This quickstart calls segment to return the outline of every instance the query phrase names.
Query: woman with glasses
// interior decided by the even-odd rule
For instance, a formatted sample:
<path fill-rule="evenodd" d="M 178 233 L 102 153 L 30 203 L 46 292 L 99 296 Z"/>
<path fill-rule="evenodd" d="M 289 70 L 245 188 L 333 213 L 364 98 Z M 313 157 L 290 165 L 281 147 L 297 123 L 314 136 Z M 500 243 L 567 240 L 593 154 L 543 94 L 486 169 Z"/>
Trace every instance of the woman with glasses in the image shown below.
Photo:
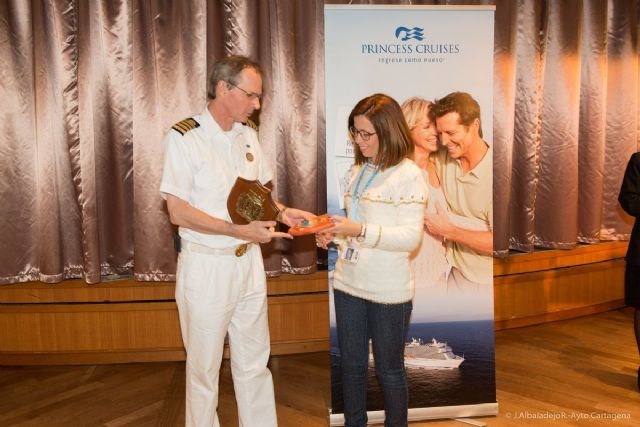
<path fill-rule="evenodd" d="M 383 390 L 385 415 L 385 426 L 407 426 L 408 396 L 404 365 L 404 349 L 411 311 L 414 286 L 408 256 L 418 245 L 422 236 L 423 218 L 428 189 L 419 168 L 409 158 L 415 150 L 399 104 L 388 95 L 376 94 L 359 101 L 350 114 L 348 120 L 349 131 L 355 153 L 355 165 L 345 198 L 347 217 L 333 216 L 336 226 L 317 236 L 318 245 L 325 248 L 330 241 L 337 243 L 339 255 L 334 272 L 333 283 L 337 332 L 341 357 L 345 426 L 367 426 L 366 405 L 370 337 L 376 374 Z"/>

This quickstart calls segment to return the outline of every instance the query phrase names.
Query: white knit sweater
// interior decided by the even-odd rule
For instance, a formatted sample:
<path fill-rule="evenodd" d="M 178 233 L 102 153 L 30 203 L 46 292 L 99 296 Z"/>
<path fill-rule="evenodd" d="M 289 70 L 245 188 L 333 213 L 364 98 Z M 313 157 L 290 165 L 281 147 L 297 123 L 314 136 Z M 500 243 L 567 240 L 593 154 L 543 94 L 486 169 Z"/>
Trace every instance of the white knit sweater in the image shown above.
<path fill-rule="evenodd" d="M 424 212 L 428 193 L 428 187 L 419 168 L 411 160 L 407 159 L 393 167 L 378 173 L 364 192 L 357 206 L 356 212 L 350 212 L 357 179 L 362 167 L 367 168 L 362 176 L 359 192 L 360 194 L 374 171 L 374 167 L 365 165 L 354 169 L 345 198 L 345 203 L 349 218 L 356 222 L 367 224 L 366 236 L 363 242 L 357 242 L 355 238 L 337 236 L 334 240 L 338 245 L 340 255 L 349 246 L 359 249 L 359 259 L 355 264 L 338 259 L 333 278 L 333 288 L 370 301 L 381 303 L 402 303 L 413 299 L 414 289 L 413 276 L 410 269 L 409 255 L 418 245 L 422 236 Z"/>

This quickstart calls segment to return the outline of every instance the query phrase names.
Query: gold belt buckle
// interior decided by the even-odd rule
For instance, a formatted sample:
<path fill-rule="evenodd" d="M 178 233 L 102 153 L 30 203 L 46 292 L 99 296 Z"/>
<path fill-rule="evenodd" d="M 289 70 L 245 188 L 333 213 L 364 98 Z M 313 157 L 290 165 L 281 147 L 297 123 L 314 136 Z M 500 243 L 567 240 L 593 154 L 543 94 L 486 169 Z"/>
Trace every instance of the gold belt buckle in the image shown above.
<path fill-rule="evenodd" d="M 238 246 L 235 250 L 235 255 L 236 257 L 240 257 L 244 255 L 246 252 L 248 248 L 248 244 L 246 243 Z"/>

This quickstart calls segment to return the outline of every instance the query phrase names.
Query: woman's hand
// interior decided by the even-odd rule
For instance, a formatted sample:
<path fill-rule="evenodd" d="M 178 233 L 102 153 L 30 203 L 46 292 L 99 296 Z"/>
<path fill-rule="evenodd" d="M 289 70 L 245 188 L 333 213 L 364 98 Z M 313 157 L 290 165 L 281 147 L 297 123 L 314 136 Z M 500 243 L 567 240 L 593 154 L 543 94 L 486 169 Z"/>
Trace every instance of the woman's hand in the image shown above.
<path fill-rule="evenodd" d="M 317 246 L 323 249 L 328 249 L 328 245 L 333 241 L 334 235 L 333 233 L 325 232 L 320 232 L 315 235 L 316 243 Z"/>
<path fill-rule="evenodd" d="M 361 224 L 354 222 L 347 218 L 337 215 L 332 215 L 331 217 L 336 224 L 331 228 L 325 231 L 329 233 L 346 236 L 353 237 L 357 237 L 360 233 L 363 224 Z"/>

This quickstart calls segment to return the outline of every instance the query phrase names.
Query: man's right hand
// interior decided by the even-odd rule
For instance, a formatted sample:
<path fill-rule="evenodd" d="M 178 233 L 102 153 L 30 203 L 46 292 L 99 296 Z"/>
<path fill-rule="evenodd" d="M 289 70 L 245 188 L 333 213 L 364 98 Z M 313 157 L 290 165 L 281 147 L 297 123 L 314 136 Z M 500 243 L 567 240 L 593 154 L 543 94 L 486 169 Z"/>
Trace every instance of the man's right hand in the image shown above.
<path fill-rule="evenodd" d="M 259 243 L 266 243 L 270 241 L 274 238 L 286 238 L 290 239 L 294 238 L 290 234 L 282 232 L 276 232 L 275 229 L 276 221 L 253 221 L 246 225 L 235 225 L 237 232 L 236 237 L 242 240 Z"/>
<path fill-rule="evenodd" d="M 213 217 L 203 211 L 192 206 L 187 202 L 171 194 L 167 194 L 166 199 L 171 221 L 174 225 L 191 229 L 200 232 L 209 234 L 230 236 L 250 242 L 263 243 L 269 242 L 273 238 L 294 238 L 290 234 L 281 232 L 275 232 L 276 221 L 254 221 L 246 225 L 236 225 L 224 220 Z"/>

